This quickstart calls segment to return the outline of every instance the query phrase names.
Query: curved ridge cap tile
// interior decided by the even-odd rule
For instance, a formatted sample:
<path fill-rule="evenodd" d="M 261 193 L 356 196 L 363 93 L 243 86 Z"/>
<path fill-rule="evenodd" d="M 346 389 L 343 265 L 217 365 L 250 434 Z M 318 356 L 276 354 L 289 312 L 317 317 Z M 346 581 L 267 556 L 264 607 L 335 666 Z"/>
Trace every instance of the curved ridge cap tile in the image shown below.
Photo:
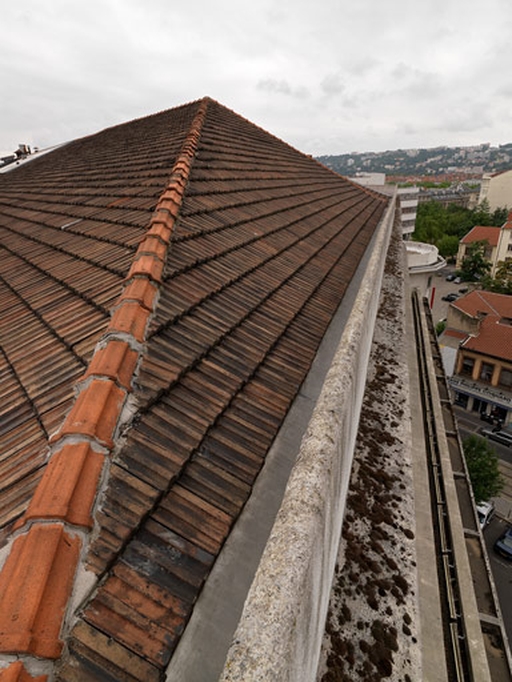
<path fill-rule="evenodd" d="M 45 675 L 38 675 L 34 677 L 27 671 L 21 661 L 17 661 L 0 671 L 0 682 L 47 682 L 49 676 Z"/>
<path fill-rule="evenodd" d="M 65 531 L 64 521 L 89 528 L 91 521 L 90 517 L 105 456 L 95 452 L 86 441 L 73 444 L 64 444 L 54 455 L 23 520 L 35 519 L 26 532 L 14 540 L 0 574 L 0 653 L 27 654 L 46 659 L 58 659 L 64 646 L 59 637 L 72 590 L 82 542 Z M 128 350 L 113 345 L 107 350 L 97 349 L 88 372 L 92 379 L 79 393 L 60 430 L 50 441 L 54 443 L 67 435 L 96 439 L 98 443 L 112 450 L 115 431 L 121 414 L 130 381 L 124 363 L 133 365 L 134 357 Z M 131 279 L 120 298 L 110 323 L 109 332 L 126 332 L 142 342 L 157 292 L 150 280 L 159 281 L 163 265 L 156 252 L 149 255 L 143 251 L 145 245 L 140 245 L 127 280 Z M 176 195 L 171 191 L 176 188 L 180 206 L 207 109 L 207 99 L 200 104 L 176 163 L 174 176 L 169 181 L 167 201 Z M 154 212 L 147 232 L 169 245 L 175 217 L 165 208 Z M 25 669 L 14 664 L 0 672 L 3 682 L 28 679 Z M 35 520 L 58 517 L 60 522 L 47 523 Z M 143 277 L 145 285 L 137 284 L 136 279 Z M 46 681 L 46 676 L 39 676 L 38 682 Z M 101 368 L 106 376 L 97 377 Z M 154 291 L 146 289 L 149 281 Z"/>
<path fill-rule="evenodd" d="M 148 233 L 157 236 L 167 244 L 170 243 L 174 222 L 175 220 L 169 221 L 166 214 L 163 215 L 156 210 L 152 218 L 148 232 Z"/>
<path fill-rule="evenodd" d="M 110 379 L 126 390 L 131 392 L 131 384 L 137 363 L 139 354 L 125 341 L 114 339 L 109 339 L 103 347 L 97 348 L 85 373 L 83 379 L 96 376 Z M 145 290 L 141 290 L 141 295 L 145 295 Z M 145 306 L 144 310 L 149 310 Z"/>
<path fill-rule="evenodd" d="M 27 533 L 16 538 L 0 575 L 0 652 L 15 654 L 25 653 L 44 658 L 55 659 L 59 657 L 64 644 L 59 637 L 64 615 L 71 593 L 81 545 L 80 539 L 69 535 L 60 524 L 33 524 Z"/>
<path fill-rule="evenodd" d="M 106 332 L 107 334 L 118 333 L 125 333 L 133 337 L 137 342 L 144 342 L 146 328 L 151 312 L 137 302 L 123 301 L 121 305 L 115 309 Z"/>
<path fill-rule="evenodd" d="M 121 303 L 128 301 L 140 303 L 139 304 L 151 313 L 153 311 L 157 294 L 157 289 L 156 284 L 147 278 L 133 278 L 124 289 L 119 301 Z"/>
<path fill-rule="evenodd" d="M 138 253 L 135 260 L 133 262 L 126 279 L 129 280 L 134 277 L 139 276 L 147 277 L 159 283 L 161 282 L 161 277 L 163 272 L 164 264 L 157 256 L 151 253 Z"/>
<path fill-rule="evenodd" d="M 167 251 L 167 244 L 158 237 L 160 236 L 147 232 L 146 235 L 142 238 L 137 252 L 141 255 L 148 255 L 150 254 L 162 261 L 165 262 Z"/>
<path fill-rule="evenodd" d="M 88 442 L 72 444 L 66 444 L 52 456 L 27 510 L 23 520 L 28 521 L 38 519 L 59 519 L 76 526 L 92 529 L 93 523 L 91 514 L 105 460 L 105 455 L 92 449 Z"/>
<path fill-rule="evenodd" d="M 89 384 L 80 392 L 57 434 L 51 438 L 51 442 L 56 442 L 66 435 L 75 435 L 96 439 L 98 443 L 109 448 L 113 447 L 113 438 L 126 396 L 126 391 L 117 386 L 113 380 L 93 378 Z"/>

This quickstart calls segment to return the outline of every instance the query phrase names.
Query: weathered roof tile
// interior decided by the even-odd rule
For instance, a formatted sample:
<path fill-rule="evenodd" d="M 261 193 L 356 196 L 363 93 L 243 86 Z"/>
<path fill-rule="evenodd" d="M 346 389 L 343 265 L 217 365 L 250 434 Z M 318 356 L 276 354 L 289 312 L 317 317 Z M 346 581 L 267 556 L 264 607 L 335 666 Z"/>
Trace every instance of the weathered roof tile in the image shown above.
<path fill-rule="evenodd" d="M 10 509 L 0 513 L 8 524 L 25 511 L 45 461 L 47 437 L 61 424 L 54 440 L 57 450 L 25 518 L 29 531 L 16 540 L 9 556 L 16 557 L 27 536 L 40 543 L 43 526 L 67 538 L 63 523 L 89 527 L 97 477 L 105 465 L 105 482 L 93 511 L 94 539 L 87 548 L 87 566 L 103 579 L 78 615 L 56 677 L 60 680 L 160 680 L 216 557 L 246 501 L 278 430 L 309 369 L 324 335 L 389 200 L 350 183 L 211 100 L 207 99 L 119 126 L 65 146 L 0 178 L 0 369 L 10 404 L 4 442 L 7 454 L 0 466 L 6 477 Z M 127 391 L 132 391 L 136 417 L 122 441 L 114 442 Z M 40 655 L 54 655 L 60 648 L 58 633 L 53 644 Z M 14 575 L 10 557 L 1 579 Z M 98 457 L 91 439 L 108 451 Z M 38 525 L 55 515 L 61 523 Z M 33 349 L 42 349 L 49 362 L 42 361 Z M 80 392 L 72 405 L 74 383 Z"/>

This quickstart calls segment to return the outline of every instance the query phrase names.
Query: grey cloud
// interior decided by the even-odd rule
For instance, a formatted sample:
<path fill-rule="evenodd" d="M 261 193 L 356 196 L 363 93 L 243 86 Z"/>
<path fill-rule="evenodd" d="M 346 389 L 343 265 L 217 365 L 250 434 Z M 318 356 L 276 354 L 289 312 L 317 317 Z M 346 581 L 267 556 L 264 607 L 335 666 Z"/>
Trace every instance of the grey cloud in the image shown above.
<path fill-rule="evenodd" d="M 256 86 L 258 90 L 285 95 L 300 99 L 304 99 L 310 96 L 308 89 L 302 86 L 296 87 L 292 87 L 286 79 L 280 79 L 268 78 L 259 80 Z"/>
<path fill-rule="evenodd" d="M 345 85 L 342 78 L 339 74 L 329 74 L 321 81 L 320 86 L 321 90 L 327 95 L 333 95 L 342 93 L 345 89 Z"/>

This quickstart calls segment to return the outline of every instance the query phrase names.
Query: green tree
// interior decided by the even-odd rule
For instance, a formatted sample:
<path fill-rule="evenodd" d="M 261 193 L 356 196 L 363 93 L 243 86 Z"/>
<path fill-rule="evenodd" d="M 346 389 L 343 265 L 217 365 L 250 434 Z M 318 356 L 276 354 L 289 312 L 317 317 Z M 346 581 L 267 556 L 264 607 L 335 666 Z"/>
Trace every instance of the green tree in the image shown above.
<path fill-rule="evenodd" d="M 504 481 L 498 467 L 498 458 L 494 449 L 491 447 L 486 439 L 473 434 L 463 440 L 463 450 L 474 495 L 476 504 L 486 501 L 495 496 L 503 489 Z"/>
<path fill-rule="evenodd" d="M 473 224 L 476 225 L 488 226 L 492 225 L 492 218 L 489 203 L 487 199 L 484 199 L 481 203 L 477 205 L 473 211 L 476 222 Z"/>
<path fill-rule="evenodd" d="M 455 257 L 457 253 L 459 244 L 459 239 L 456 235 L 452 235 L 444 234 L 437 242 L 437 246 L 441 255 L 446 259 L 450 259 Z"/>
<path fill-rule="evenodd" d="M 476 241 L 467 246 L 466 253 L 461 263 L 460 276 L 466 281 L 472 281 L 483 277 L 488 274 L 491 268 L 490 262 L 486 259 L 485 254 L 486 248 L 488 245 L 487 241 Z"/>
<path fill-rule="evenodd" d="M 492 226 L 502 226 L 506 222 L 508 218 L 509 210 L 507 207 L 501 207 L 496 209 L 492 214 Z"/>
<path fill-rule="evenodd" d="M 446 320 L 441 320 L 436 324 L 435 329 L 436 335 L 439 336 L 443 333 L 446 328 Z"/>
<path fill-rule="evenodd" d="M 490 277 L 490 275 L 486 275 L 482 280 L 482 285 L 484 289 L 497 293 L 512 295 L 512 261 L 501 261 L 497 267 L 494 278 Z"/>

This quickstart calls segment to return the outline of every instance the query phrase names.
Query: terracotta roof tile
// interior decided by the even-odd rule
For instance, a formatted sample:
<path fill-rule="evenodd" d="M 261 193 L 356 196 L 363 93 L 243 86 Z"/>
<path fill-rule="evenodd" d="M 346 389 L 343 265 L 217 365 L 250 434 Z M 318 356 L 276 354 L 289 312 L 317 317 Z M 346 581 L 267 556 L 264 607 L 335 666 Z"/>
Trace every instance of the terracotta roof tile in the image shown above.
<path fill-rule="evenodd" d="M 60 655 L 63 644 L 59 639 L 63 614 L 70 596 L 81 541 L 68 535 L 61 524 L 37 524 L 30 527 L 27 534 L 17 538 L 0 575 L 0 651 L 6 653 L 29 653 L 39 657 L 54 659 Z"/>
<path fill-rule="evenodd" d="M 23 537 L 39 538 L 41 517 L 88 527 L 97 477 L 104 464 L 90 440 L 105 448 L 105 482 L 93 510 L 94 538 L 87 547 L 87 565 L 102 579 L 77 616 L 55 678 L 61 680 L 160 680 L 216 557 L 248 497 L 278 429 L 309 370 L 323 336 L 390 200 L 350 183 L 211 100 L 207 99 L 119 126 L 65 146 L 0 178 L 0 229 L 6 237 L 6 261 L 0 260 L 0 332 L 5 342 L 3 367 L 13 400 L 8 432 L 13 445 L 21 445 L 21 432 L 32 433 L 32 467 L 18 482 L 19 490 L 44 460 L 34 452 L 61 419 L 56 451 L 24 520 L 33 523 L 13 544 L 10 557 L 17 553 Z M 137 413 L 122 442 L 114 438 L 128 389 L 132 390 Z M 47 374 L 31 350 L 41 347 L 53 352 L 57 375 Z M 80 378 L 78 397 L 71 408 L 72 385 Z M 56 639 L 41 656 L 58 650 L 61 643 Z M 24 464 L 13 454 L 11 471 Z M 1 577 L 9 583 L 10 562 Z"/>
<path fill-rule="evenodd" d="M 34 677 L 26 671 L 22 662 L 21 661 L 17 661 L 11 664 L 7 669 L 0 670 L 0 682 L 46 682 L 48 678 L 47 675 L 37 675 Z"/>
<path fill-rule="evenodd" d="M 52 439 L 55 442 L 66 436 L 72 435 L 85 436 L 96 439 L 98 443 L 107 447 L 112 447 L 114 434 L 117 426 L 121 410 L 127 393 L 110 380 L 93 379 L 80 393 L 70 412 L 66 417 L 59 431 Z"/>
<path fill-rule="evenodd" d="M 512 327 L 509 321 L 504 324 L 500 322 L 498 317 L 490 316 L 481 321 L 478 335 L 468 337 L 463 343 L 464 349 L 473 351 L 487 355 L 507 361 L 512 363 Z"/>
<path fill-rule="evenodd" d="M 105 458 L 103 454 L 94 451 L 87 442 L 65 446 L 53 455 L 25 515 L 26 520 L 41 519 L 60 519 L 76 526 L 92 527 L 92 506 L 97 493 L 99 480 L 103 467 Z"/>
<path fill-rule="evenodd" d="M 131 389 L 132 379 L 138 359 L 138 352 L 132 349 L 127 342 L 112 339 L 107 341 L 104 346 L 99 347 L 87 369 L 84 378 L 95 376 L 100 376 L 111 379 L 127 390 Z"/>
<path fill-rule="evenodd" d="M 497 246 L 499 239 L 501 229 L 500 227 L 482 226 L 475 226 L 462 238 L 461 242 L 465 244 L 470 244 L 479 241 L 487 241 L 490 246 Z"/>

